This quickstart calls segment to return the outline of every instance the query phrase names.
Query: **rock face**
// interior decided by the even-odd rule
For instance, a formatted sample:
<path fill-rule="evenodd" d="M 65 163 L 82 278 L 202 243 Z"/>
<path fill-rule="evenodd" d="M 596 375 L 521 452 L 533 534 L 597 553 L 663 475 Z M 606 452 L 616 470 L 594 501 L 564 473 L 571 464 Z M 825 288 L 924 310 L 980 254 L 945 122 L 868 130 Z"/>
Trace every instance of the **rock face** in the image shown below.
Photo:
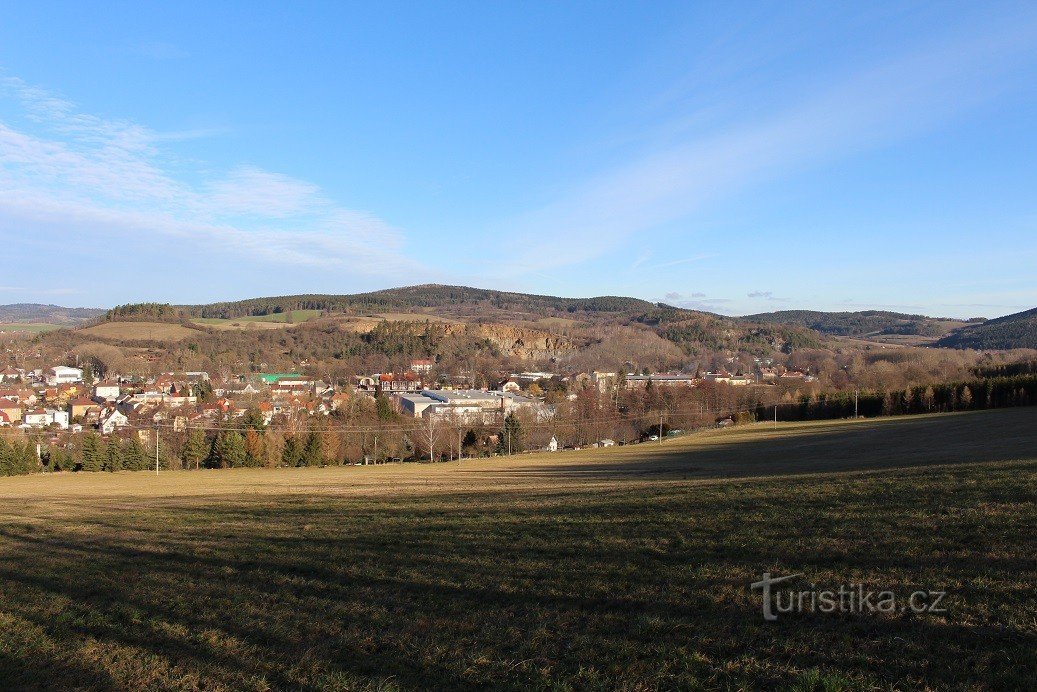
<path fill-rule="evenodd" d="M 497 324 L 472 325 L 468 328 L 495 345 L 503 354 L 522 359 L 538 359 L 559 357 L 574 351 L 579 347 L 571 338 L 543 331 Z"/>

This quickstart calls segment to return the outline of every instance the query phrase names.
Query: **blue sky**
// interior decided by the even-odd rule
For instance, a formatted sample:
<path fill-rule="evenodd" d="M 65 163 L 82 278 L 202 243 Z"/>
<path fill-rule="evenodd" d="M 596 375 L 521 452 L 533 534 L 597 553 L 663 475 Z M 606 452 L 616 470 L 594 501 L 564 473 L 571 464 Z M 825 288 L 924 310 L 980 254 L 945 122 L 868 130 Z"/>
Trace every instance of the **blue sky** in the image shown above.
<path fill-rule="evenodd" d="M 92 8 L 40 1 L 6 9 L 0 34 L 0 301 L 97 306 L 148 300 L 183 303 L 298 293 L 348 293 L 431 281 L 570 296 L 630 295 L 728 314 L 800 308 L 838 310 L 876 308 L 952 316 L 995 316 L 1037 306 L 1037 6 L 1032 3 L 577 3 L 106 3 Z"/>

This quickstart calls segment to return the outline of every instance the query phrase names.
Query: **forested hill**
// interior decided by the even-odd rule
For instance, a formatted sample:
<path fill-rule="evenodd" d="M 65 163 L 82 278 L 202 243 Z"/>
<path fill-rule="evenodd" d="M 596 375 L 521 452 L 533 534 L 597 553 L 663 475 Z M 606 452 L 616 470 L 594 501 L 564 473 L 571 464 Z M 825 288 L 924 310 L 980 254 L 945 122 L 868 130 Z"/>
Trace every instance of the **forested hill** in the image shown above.
<path fill-rule="evenodd" d="M 913 335 L 929 337 L 940 337 L 953 330 L 971 324 L 966 321 L 874 310 L 854 312 L 828 312 L 804 310 L 790 310 L 748 315 L 742 319 L 754 322 L 780 324 L 807 328 L 826 334 L 839 336 L 892 335 Z"/>
<path fill-rule="evenodd" d="M 1004 350 L 1016 348 L 1037 348 L 1037 308 L 989 320 L 983 323 L 972 325 L 952 333 L 940 340 L 936 345 L 956 348 L 967 348 L 981 350 Z"/>
<path fill-rule="evenodd" d="M 58 324 L 73 324 L 97 318 L 105 313 L 104 309 L 82 308 L 70 308 L 47 304 L 23 303 L 19 304 L 0 305 L 0 323 L 35 323 Z"/>
<path fill-rule="evenodd" d="M 431 308 L 459 310 L 475 315 L 481 312 L 496 313 L 501 311 L 540 314 L 546 311 L 566 313 L 631 313 L 648 311 L 657 308 L 656 304 L 635 298 L 608 296 L 585 298 L 567 298 L 526 294 L 475 288 L 428 284 L 349 295 L 314 294 L 259 298 L 201 305 L 167 306 L 147 304 L 121 306 L 111 311 L 109 317 L 125 317 L 157 312 L 156 317 L 193 317 L 230 319 L 273 314 L 298 310 L 316 310 L 351 313 L 397 311 Z"/>

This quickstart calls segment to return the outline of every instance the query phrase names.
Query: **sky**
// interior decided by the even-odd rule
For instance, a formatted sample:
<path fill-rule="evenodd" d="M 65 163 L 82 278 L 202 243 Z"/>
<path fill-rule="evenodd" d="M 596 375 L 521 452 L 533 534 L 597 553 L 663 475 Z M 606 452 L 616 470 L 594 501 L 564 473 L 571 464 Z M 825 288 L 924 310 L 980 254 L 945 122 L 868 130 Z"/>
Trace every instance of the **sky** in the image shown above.
<path fill-rule="evenodd" d="M 727 315 L 794 309 L 843 310 L 883 309 L 952 317 L 999 316 L 1037 305 L 1037 3 L 534 2 L 350 3 L 340 2 L 73 3 L 40 1 L 6 6 L 0 28 L 0 303 L 40 302 L 95 307 L 142 301 L 193 303 L 301 293 L 353 293 L 414 284 L 439 283 L 565 296 L 626 295 Z"/>

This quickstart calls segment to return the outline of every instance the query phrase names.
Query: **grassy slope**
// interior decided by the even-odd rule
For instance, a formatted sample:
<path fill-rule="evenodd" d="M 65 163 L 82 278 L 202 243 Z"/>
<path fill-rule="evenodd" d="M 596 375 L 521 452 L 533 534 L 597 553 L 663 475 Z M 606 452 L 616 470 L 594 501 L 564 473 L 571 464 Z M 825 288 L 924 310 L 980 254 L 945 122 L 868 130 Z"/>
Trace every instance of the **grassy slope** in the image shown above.
<path fill-rule="evenodd" d="M 819 681 L 834 687 L 1025 687 L 1037 673 L 1037 605 L 1033 597 L 1037 547 L 1037 408 L 975 414 L 767 427 L 716 432 L 666 444 L 500 460 L 400 467 L 144 474 L 89 474 L 3 479 L 0 491 L 0 687 L 360 688 L 697 687 L 810 685 Z M 764 572 L 802 572 L 818 586 L 856 581 L 905 594 L 917 588 L 949 590 L 946 616 L 795 616 L 764 624 L 748 583 Z"/>
<path fill-rule="evenodd" d="M 21 332 L 36 333 L 54 330 L 70 326 L 66 324 L 23 323 L 0 323 L 0 332 Z"/>

